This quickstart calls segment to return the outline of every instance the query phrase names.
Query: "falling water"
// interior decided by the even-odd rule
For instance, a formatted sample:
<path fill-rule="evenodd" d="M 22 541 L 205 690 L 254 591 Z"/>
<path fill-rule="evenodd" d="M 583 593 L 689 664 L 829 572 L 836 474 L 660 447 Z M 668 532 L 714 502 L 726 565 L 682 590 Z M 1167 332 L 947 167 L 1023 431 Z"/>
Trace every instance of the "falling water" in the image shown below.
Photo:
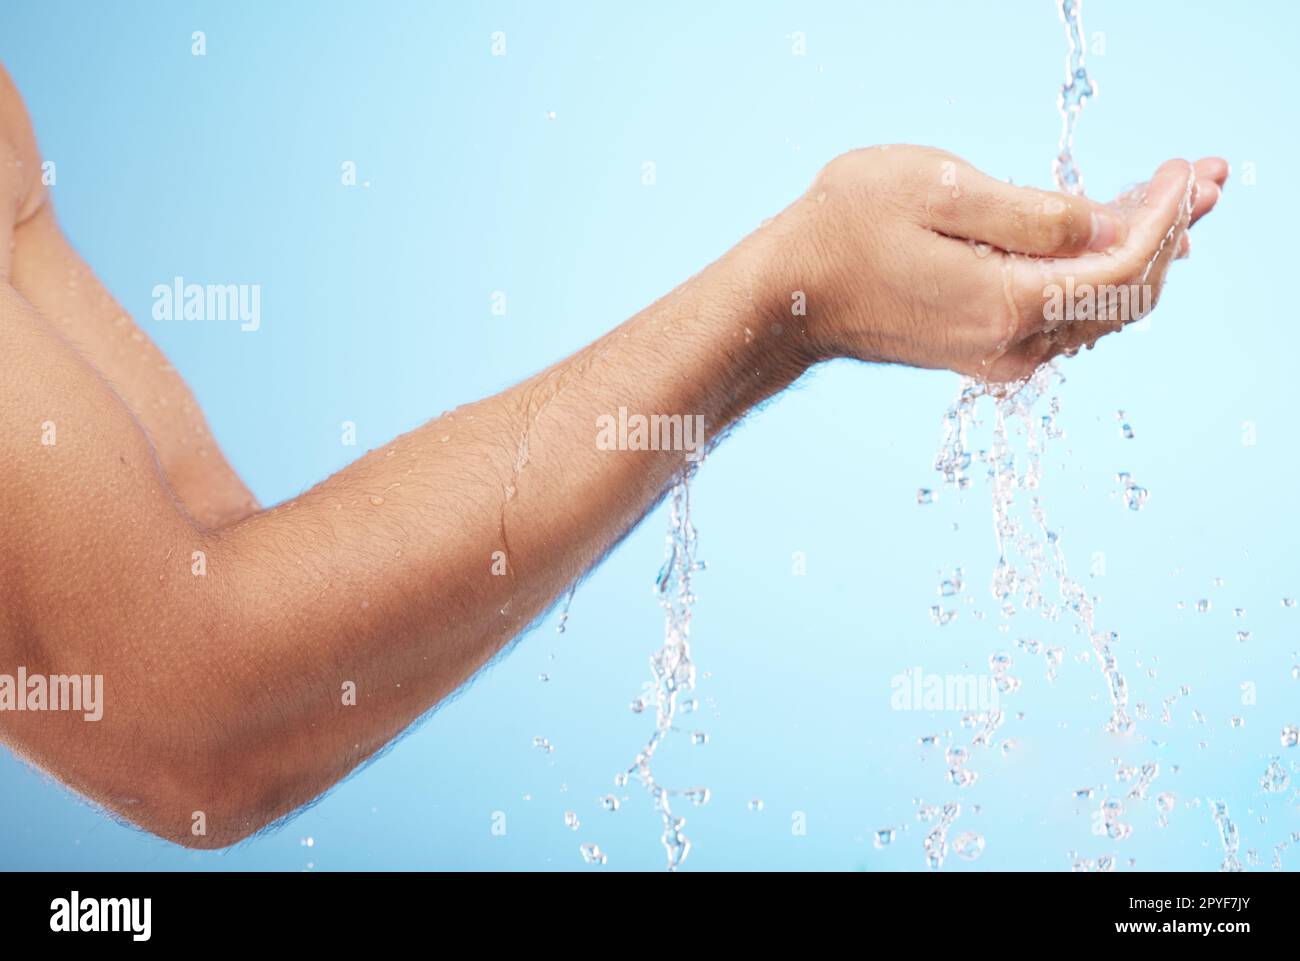
<path fill-rule="evenodd" d="M 664 645 L 650 657 L 651 674 L 650 690 L 632 703 L 633 712 L 641 713 L 653 702 L 656 726 L 630 768 L 616 777 L 616 784 L 621 787 L 633 776 L 639 779 L 650 795 L 662 821 L 662 837 L 669 871 L 676 870 L 688 856 L 691 844 L 683 830 L 687 820 L 673 811 L 673 798 L 680 796 L 699 807 L 710 799 L 707 788 L 672 789 L 660 784 L 651 766 L 657 752 L 675 728 L 674 723 L 679 710 L 686 709 L 696 682 L 696 669 L 691 656 L 690 637 L 693 574 L 704 566 L 695 559 L 696 537 L 690 514 L 690 481 L 696 465 L 692 463 L 679 478 L 669 495 L 670 520 L 663 563 L 654 586 L 665 616 Z"/>
<path fill-rule="evenodd" d="M 1085 44 L 1081 16 L 1082 0 L 1057 0 L 1060 16 L 1067 29 L 1069 47 L 1066 62 L 1066 80 L 1061 88 L 1058 100 L 1058 108 L 1062 117 L 1062 128 L 1054 170 L 1054 178 L 1059 190 L 1076 195 L 1083 194 L 1083 181 L 1073 156 L 1075 128 L 1079 114 L 1088 98 L 1095 95 L 1097 90 L 1087 71 L 1084 61 Z"/>
<path fill-rule="evenodd" d="M 1219 830 L 1221 841 L 1225 856 L 1220 869 L 1226 872 L 1238 872 L 1243 870 L 1242 866 L 1238 857 L 1240 839 L 1237 827 L 1231 819 L 1225 802 L 1221 800 L 1212 801 L 1211 807 L 1213 819 Z"/>
<path fill-rule="evenodd" d="M 972 463 L 979 462 L 992 487 L 993 524 L 997 555 L 990 588 L 1005 620 L 1022 610 L 1034 610 L 1051 623 L 1071 616 L 1102 673 L 1110 705 L 1106 730 L 1119 734 L 1132 734 L 1136 724 L 1129 712 L 1128 686 L 1117 659 L 1118 634 L 1097 628 L 1094 600 L 1068 570 L 1060 532 L 1051 526 L 1040 489 L 1044 453 L 1049 443 L 1064 434 L 1058 426 L 1059 398 L 1051 396 L 1045 413 L 1035 414 L 1035 408 L 1063 377 L 1054 362 L 1046 364 L 1018 384 L 992 385 L 964 377 L 956 400 L 945 416 L 943 441 L 934 465 L 946 484 L 962 491 L 970 487 Z M 1059 190 L 1082 195 L 1082 179 L 1073 157 L 1074 128 L 1083 103 L 1097 91 L 1084 67 L 1081 0 L 1058 0 L 1058 9 L 1068 33 L 1067 79 L 1057 100 L 1063 126 L 1054 172 Z M 925 839 L 925 859 L 930 868 L 941 868 L 948 847 L 946 836 L 961 807 L 950 801 L 939 824 Z M 971 433 L 980 425 L 976 410 L 983 397 L 993 401 L 992 439 L 987 448 L 972 452 Z M 1112 839 L 1126 838 L 1129 828 L 1118 820 L 1125 807 L 1120 799 L 1103 799 L 1100 814 Z M 966 766 L 969 753 L 959 748 L 960 765 L 948 768 L 949 782 L 961 788 L 975 782 L 975 772 Z M 972 744 L 986 746 L 1002 720 L 1001 710 L 972 720 L 984 728 Z M 1009 675 L 1010 655 L 996 653 L 990 661 L 1005 694 L 1016 689 Z M 1141 781 L 1127 799 L 1146 799 L 1148 788 L 1160 770 L 1153 762 L 1141 767 Z M 1051 677 L 1063 654 L 1060 648 L 1044 648 L 1036 641 L 1021 641 L 1022 648 L 1046 656 Z M 1146 493 L 1130 496 L 1126 487 L 1126 502 L 1136 510 L 1145 503 Z"/>

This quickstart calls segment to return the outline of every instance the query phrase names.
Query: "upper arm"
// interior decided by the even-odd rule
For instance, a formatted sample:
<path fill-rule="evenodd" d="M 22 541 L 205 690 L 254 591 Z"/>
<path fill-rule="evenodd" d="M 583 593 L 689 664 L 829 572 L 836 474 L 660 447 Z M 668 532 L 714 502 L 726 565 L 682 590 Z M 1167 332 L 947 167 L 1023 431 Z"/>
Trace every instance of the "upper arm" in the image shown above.
<path fill-rule="evenodd" d="M 161 745 L 152 718 L 173 716 L 189 693 L 175 682 L 185 676 L 186 653 L 210 629 L 213 585 L 191 573 L 191 554 L 206 544 L 168 489 L 146 435 L 106 382 L 7 284 L 0 289 L 0 542 L 0 671 L 6 674 L 102 676 L 103 718 L 93 722 L 74 712 L 0 712 L 0 736 L 17 751 L 92 798 L 117 809 L 141 802 L 150 778 L 166 767 L 168 754 L 183 754 L 187 746 L 174 731 L 175 743 Z"/>

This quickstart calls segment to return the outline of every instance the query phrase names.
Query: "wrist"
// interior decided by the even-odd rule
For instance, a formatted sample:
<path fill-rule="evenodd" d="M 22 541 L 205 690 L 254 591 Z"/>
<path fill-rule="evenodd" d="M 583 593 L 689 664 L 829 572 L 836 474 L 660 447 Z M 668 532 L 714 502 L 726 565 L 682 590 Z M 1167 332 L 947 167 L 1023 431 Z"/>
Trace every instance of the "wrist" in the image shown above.
<path fill-rule="evenodd" d="M 828 357 L 819 345 L 810 318 L 816 305 L 822 307 L 819 294 L 813 293 L 810 275 L 801 265 L 803 256 L 799 234 L 789 209 L 746 237 L 714 265 L 732 292 L 731 299 L 742 307 L 733 323 L 739 334 L 735 337 L 743 365 L 770 381 L 774 392 L 789 385 L 813 365 Z"/>

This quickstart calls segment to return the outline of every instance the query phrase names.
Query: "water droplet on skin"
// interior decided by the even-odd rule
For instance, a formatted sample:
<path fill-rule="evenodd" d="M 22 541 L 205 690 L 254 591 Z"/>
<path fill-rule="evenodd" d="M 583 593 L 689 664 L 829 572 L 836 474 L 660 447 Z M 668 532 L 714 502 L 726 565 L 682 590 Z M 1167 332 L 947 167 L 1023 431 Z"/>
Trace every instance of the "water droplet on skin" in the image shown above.
<path fill-rule="evenodd" d="M 371 495 L 369 499 L 370 503 L 374 506 L 380 506 L 385 503 L 385 497 L 378 495 Z"/>

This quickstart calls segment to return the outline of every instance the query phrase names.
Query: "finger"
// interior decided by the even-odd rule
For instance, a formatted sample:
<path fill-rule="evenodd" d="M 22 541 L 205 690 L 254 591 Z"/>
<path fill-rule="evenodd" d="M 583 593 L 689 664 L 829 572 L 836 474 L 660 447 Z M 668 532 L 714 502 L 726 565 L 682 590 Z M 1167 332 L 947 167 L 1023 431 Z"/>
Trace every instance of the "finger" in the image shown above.
<path fill-rule="evenodd" d="M 1225 185 L 1230 173 L 1230 166 L 1225 159 L 1218 157 L 1207 157 L 1196 161 L 1195 166 L 1198 180 L 1209 179 L 1222 189 Z"/>
<path fill-rule="evenodd" d="M 940 161 L 940 174 L 927 191 L 927 227 L 950 236 L 989 244 L 1010 252 L 1043 256 L 1070 257 L 1089 251 L 1102 251 L 1124 241 L 1126 228 L 1122 218 L 1088 198 L 1007 184 L 954 159 Z"/>
<path fill-rule="evenodd" d="M 1036 267 L 1039 275 L 1029 279 L 1040 284 L 1044 275 L 1060 283 L 1069 275 L 1078 283 L 1112 284 L 1147 278 L 1163 246 L 1177 241 L 1175 234 L 1180 222 L 1191 210 L 1194 187 L 1194 170 L 1189 162 L 1178 160 L 1165 163 L 1141 191 L 1127 215 L 1128 235 L 1123 245 L 1105 253 L 1089 253 L 1073 259 L 1044 262 L 1020 261 L 1022 269 Z"/>
<path fill-rule="evenodd" d="M 1036 298 L 1040 310 L 1025 312 L 1019 338 L 1054 329 L 1066 323 L 1078 322 L 1090 310 L 1099 308 L 1101 297 L 1128 296 L 1129 305 L 1117 308 L 1131 320 L 1138 311 L 1131 299 L 1136 292 L 1138 306 L 1154 304 L 1167 262 L 1176 252 L 1191 215 L 1194 170 L 1186 161 L 1170 161 L 1161 167 L 1149 183 L 1117 201 L 1127 212 L 1129 235 L 1124 245 L 1104 254 L 1092 253 L 1070 259 L 1047 260 L 1015 259 L 1013 287 L 1020 303 Z"/>
<path fill-rule="evenodd" d="M 1197 186 L 1195 200 L 1191 214 L 1191 223 L 1195 223 L 1216 205 L 1222 194 L 1222 188 L 1215 180 L 1202 177 L 1198 172 Z"/>

